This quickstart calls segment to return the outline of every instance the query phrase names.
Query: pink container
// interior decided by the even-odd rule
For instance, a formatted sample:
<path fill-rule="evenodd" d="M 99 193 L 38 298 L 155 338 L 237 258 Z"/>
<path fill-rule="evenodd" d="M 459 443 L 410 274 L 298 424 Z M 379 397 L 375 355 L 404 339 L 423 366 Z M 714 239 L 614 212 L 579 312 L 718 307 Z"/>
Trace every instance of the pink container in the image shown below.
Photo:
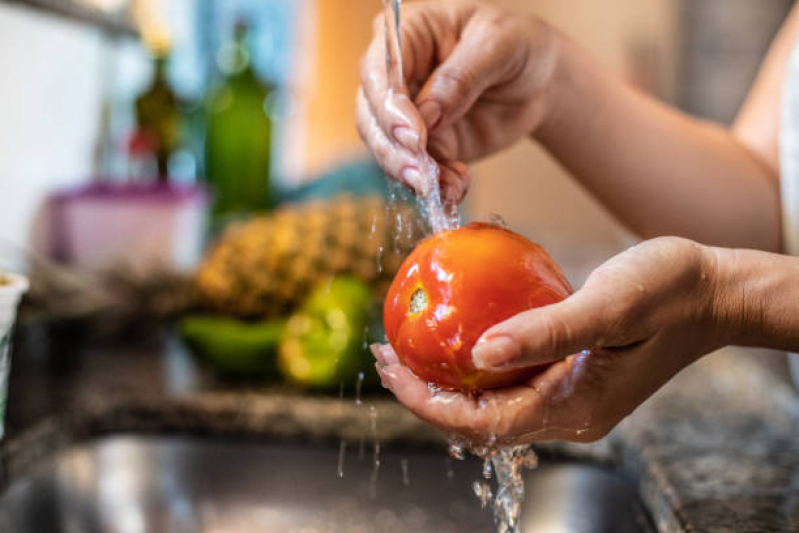
<path fill-rule="evenodd" d="M 196 266 L 201 257 L 207 218 L 208 197 L 202 187 L 181 188 L 159 185 L 136 186 L 132 185 L 120 186 L 95 184 L 57 193 L 53 199 L 53 225 L 55 256 L 71 265 L 93 269 L 121 265 L 144 271 L 164 268 L 186 272 Z"/>

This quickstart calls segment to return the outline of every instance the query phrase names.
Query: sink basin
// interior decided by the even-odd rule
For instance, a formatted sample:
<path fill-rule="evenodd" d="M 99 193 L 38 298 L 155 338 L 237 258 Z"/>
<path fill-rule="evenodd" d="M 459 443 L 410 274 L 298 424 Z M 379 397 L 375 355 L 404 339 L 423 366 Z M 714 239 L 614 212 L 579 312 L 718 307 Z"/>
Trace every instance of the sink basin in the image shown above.
<path fill-rule="evenodd" d="M 380 467 L 375 469 L 373 444 L 324 447 L 306 444 L 226 441 L 185 437 L 117 436 L 96 441 L 63 452 L 26 478 L 16 481 L 0 497 L 0 531 L 15 533 L 403 533 L 496 533 L 489 511 L 481 509 L 470 488 L 473 481 L 480 478 L 481 464 L 478 460 L 454 461 L 443 451 L 393 448 L 380 452 Z M 527 497 L 522 532 L 637 532 L 650 530 L 633 486 L 622 475 L 599 467 L 566 463 L 546 464 L 526 474 Z"/>

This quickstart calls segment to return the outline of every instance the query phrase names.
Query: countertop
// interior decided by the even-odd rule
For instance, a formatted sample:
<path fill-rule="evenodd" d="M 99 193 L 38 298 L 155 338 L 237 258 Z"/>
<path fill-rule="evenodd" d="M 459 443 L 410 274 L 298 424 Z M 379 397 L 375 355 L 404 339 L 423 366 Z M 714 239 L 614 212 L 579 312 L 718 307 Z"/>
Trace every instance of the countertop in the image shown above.
<path fill-rule="evenodd" d="M 444 439 L 438 432 L 421 422 L 386 395 L 368 395 L 357 405 L 351 386 L 342 397 L 305 395 L 283 387 L 234 386 L 216 381 L 201 368 L 165 327 L 150 325 L 102 339 L 72 331 L 55 334 L 40 327 L 23 328 L 17 336 L 10 383 L 6 437 L 0 446 L 0 490 L 31 470 L 38 462 L 75 442 L 114 433 L 167 433 L 228 436 L 247 439 L 357 440 L 371 430 L 371 411 L 377 412 L 377 436 L 389 446 L 398 441 L 444 448 Z M 588 445 L 553 443 L 538 447 L 541 455 L 610 464 L 625 470 L 636 483 L 658 531 L 758 532 L 799 531 L 799 400 L 789 381 L 784 355 L 728 349 L 709 356 L 680 374 L 600 442 Z"/>

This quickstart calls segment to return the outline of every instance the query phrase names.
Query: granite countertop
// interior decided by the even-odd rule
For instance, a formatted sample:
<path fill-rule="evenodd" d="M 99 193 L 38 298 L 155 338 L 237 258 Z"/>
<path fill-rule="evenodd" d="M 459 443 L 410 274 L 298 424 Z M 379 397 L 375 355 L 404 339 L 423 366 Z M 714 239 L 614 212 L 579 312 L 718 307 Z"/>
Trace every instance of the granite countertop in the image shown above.
<path fill-rule="evenodd" d="M 350 390 L 344 398 L 304 395 L 287 388 L 240 387 L 218 382 L 196 365 L 183 346 L 161 326 L 151 326 L 103 340 L 70 333 L 55 335 L 40 328 L 23 328 L 17 338 L 9 393 L 6 437 L 0 446 L 0 489 L 29 472 L 36 464 L 73 443 L 114 433 L 169 433 L 222 436 L 251 439 L 296 439 L 322 441 L 362 438 L 371 428 L 370 411 L 377 411 L 377 436 L 389 445 L 397 441 L 444 447 L 443 437 L 385 395 L 369 395 L 357 406 Z M 789 381 L 784 356 L 730 349 L 710 356 L 685 371 L 642 406 L 603 441 L 589 445 L 553 443 L 538 448 L 546 456 L 610 464 L 625 470 L 638 484 L 644 502 L 659 531 L 799 531 L 799 400 Z"/>

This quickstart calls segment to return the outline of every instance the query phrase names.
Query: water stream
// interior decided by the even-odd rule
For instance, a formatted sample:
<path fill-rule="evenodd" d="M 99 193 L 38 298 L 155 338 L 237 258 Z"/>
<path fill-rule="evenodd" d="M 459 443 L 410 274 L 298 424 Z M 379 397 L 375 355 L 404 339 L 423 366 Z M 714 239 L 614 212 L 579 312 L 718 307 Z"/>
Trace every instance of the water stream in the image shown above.
<path fill-rule="evenodd" d="M 530 446 L 500 447 L 482 446 L 476 447 L 453 438 L 450 448 L 450 454 L 454 459 L 463 460 L 467 450 L 484 459 L 483 479 L 474 482 L 473 487 L 476 496 L 484 507 L 491 505 L 498 533 L 519 533 L 521 509 L 524 499 L 523 469 L 537 466 L 537 457 Z M 418 154 L 418 169 L 423 182 L 420 192 L 422 213 L 427 219 L 434 233 L 459 227 L 457 205 L 443 206 L 439 182 L 440 170 L 434 159 L 424 150 Z M 396 110 L 396 99 L 409 99 L 403 69 L 401 33 L 401 0 L 383 0 L 386 29 L 387 68 L 389 91 L 385 101 L 387 108 Z M 396 195 L 391 188 L 389 203 L 396 203 Z M 403 468 L 403 479 L 408 480 L 407 463 Z M 496 482 L 496 487 L 493 491 L 489 483 L 493 477 Z M 431 395 L 435 396 L 437 391 L 431 386 Z M 448 468 L 447 477 L 451 479 L 451 468 Z M 401 234 L 403 228 L 399 227 L 396 235 Z M 376 459 L 375 473 L 380 464 Z"/>

